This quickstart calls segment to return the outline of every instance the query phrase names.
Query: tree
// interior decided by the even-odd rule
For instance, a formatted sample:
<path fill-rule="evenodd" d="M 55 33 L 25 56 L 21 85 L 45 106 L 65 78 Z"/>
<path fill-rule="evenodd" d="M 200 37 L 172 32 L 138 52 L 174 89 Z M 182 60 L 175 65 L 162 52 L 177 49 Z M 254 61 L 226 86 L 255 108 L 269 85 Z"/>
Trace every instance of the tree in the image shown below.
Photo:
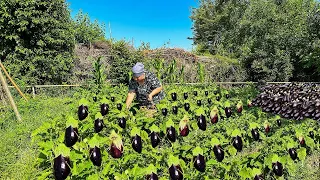
<path fill-rule="evenodd" d="M 20 80 L 30 84 L 34 84 L 55 83 L 59 84 L 68 80 L 73 60 L 74 38 L 74 32 L 72 28 L 72 22 L 68 8 L 64 0 L 45 1 L 39 0 L 6 0 L 0 2 L 0 51 L 1 55 L 7 55 L 4 63 L 10 73 L 15 79 Z"/>
<path fill-rule="evenodd" d="M 135 65 L 135 63 L 140 61 L 141 62 L 143 61 L 143 57 L 141 52 L 140 51 L 136 51 L 133 47 L 130 46 L 130 43 L 123 40 L 118 40 L 120 41 L 113 42 L 112 45 L 112 56 L 110 64 L 111 65 L 109 74 L 109 78 L 111 78 L 115 84 L 116 83 L 128 84 L 130 79 L 131 68 Z"/>
<path fill-rule="evenodd" d="M 312 0 L 262 0 L 244 1 L 240 0 L 230 1 L 222 1 L 202 0 L 200 4 L 199 8 L 194 9 L 191 18 L 194 23 L 193 27 L 194 31 L 194 44 L 201 48 L 206 49 L 213 54 L 219 54 L 233 58 L 239 59 L 242 65 L 249 74 L 249 80 L 257 81 L 257 80 L 280 81 L 296 80 L 319 81 L 319 51 L 319 2 Z"/>
<path fill-rule="evenodd" d="M 99 23 L 96 19 L 93 23 L 90 19 L 89 15 L 87 14 L 82 14 L 84 13 L 80 10 L 76 16 L 75 17 L 74 24 L 75 34 L 75 38 L 76 42 L 81 43 L 90 44 L 88 43 L 95 41 L 93 40 L 104 39 L 105 37 L 105 25 L 103 24 L 99 24 Z"/>

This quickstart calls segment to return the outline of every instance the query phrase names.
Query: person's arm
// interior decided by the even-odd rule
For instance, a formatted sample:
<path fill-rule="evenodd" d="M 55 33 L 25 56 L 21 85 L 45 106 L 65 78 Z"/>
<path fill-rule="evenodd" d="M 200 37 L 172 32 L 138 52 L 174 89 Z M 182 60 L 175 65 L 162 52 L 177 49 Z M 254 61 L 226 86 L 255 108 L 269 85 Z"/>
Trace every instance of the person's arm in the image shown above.
<path fill-rule="evenodd" d="M 129 91 L 128 95 L 127 96 L 126 103 L 126 107 L 128 110 L 135 96 L 135 92 L 133 91 Z"/>
<path fill-rule="evenodd" d="M 149 95 L 148 100 L 151 101 L 152 101 L 152 97 L 156 95 L 162 91 L 163 87 L 161 83 L 157 77 L 153 74 L 152 73 L 150 80 L 151 78 L 152 86 L 153 87 L 155 87 Z"/>
<path fill-rule="evenodd" d="M 159 93 L 160 93 L 163 88 L 161 84 L 160 87 L 157 88 L 152 91 L 149 95 L 149 96 L 153 96 L 152 97 Z"/>
<path fill-rule="evenodd" d="M 126 108 L 129 109 L 131 104 L 132 104 L 133 101 L 135 97 L 136 93 L 135 88 L 136 90 L 136 86 L 133 80 L 132 79 L 129 83 L 129 89 L 128 94 L 126 100 Z"/>

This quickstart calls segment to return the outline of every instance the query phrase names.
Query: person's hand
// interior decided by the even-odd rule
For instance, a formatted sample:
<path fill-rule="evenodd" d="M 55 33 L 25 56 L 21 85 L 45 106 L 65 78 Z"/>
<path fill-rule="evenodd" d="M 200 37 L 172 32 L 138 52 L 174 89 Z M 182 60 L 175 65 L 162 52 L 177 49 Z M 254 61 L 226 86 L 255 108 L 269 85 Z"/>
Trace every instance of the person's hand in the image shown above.
<path fill-rule="evenodd" d="M 148 96 L 148 101 L 152 102 L 153 97 L 150 93 Z"/>

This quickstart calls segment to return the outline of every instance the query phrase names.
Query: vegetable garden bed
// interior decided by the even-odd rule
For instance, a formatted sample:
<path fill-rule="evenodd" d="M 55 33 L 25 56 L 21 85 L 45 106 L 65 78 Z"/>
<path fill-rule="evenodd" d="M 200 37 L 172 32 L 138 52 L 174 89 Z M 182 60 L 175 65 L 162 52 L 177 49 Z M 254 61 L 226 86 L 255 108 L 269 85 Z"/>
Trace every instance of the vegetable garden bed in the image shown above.
<path fill-rule="evenodd" d="M 166 86 L 166 98 L 157 106 L 158 112 L 152 117 L 146 117 L 145 111 L 134 109 L 126 110 L 123 101 L 126 97 L 127 87 L 105 87 L 99 95 L 86 91 L 74 95 L 78 101 L 70 105 L 72 110 L 69 114 L 55 118 L 50 122 L 46 122 L 32 133 L 32 140 L 39 145 L 39 154 L 36 165 L 43 171 L 40 178 L 73 179 L 233 179 L 277 179 L 316 178 L 319 174 L 319 142 L 320 136 L 319 121 L 308 118 L 297 120 L 284 119 L 279 116 L 264 112 L 261 108 L 252 106 L 251 101 L 258 93 L 254 87 L 250 86 L 225 90 L 213 85 L 202 88 L 197 88 L 190 86 L 172 86 Z M 309 166 L 310 171 L 301 173 L 305 161 L 310 162 Z"/>

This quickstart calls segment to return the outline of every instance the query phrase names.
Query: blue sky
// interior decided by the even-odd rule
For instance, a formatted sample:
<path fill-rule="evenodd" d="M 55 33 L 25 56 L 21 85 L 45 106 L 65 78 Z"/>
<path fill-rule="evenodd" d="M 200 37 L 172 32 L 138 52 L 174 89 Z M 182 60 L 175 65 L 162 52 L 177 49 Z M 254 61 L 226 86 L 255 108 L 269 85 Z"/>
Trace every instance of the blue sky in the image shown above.
<path fill-rule="evenodd" d="M 187 50 L 192 50 L 192 41 L 187 39 L 187 37 L 192 37 L 192 23 L 189 17 L 191 14 L 191 8 L 196 7 L 198 3 L 197 0 L 162 0 L 158 1 L 144 0 L 96 0 L 92 1 L 88 0 L 67 0 L 71 9 L 71 13 L 73 17 L 81 8 L 84 13 L 88 13 L 92 20 L 96 19 L 100 22 L 104 22 L 106 25 L 106 37 L 110 37 L 108 25 L 110 21 L 112 33 L 112 37 L 116 39 L 123 39 L 130 40 L 134 39 L 135 46 L 140 46 L 141 41 L 150 43 L 151 48 L 155 48 L 163 46 L 167 42 L 171 42 L 165 46 L 183 48 Z"/>

